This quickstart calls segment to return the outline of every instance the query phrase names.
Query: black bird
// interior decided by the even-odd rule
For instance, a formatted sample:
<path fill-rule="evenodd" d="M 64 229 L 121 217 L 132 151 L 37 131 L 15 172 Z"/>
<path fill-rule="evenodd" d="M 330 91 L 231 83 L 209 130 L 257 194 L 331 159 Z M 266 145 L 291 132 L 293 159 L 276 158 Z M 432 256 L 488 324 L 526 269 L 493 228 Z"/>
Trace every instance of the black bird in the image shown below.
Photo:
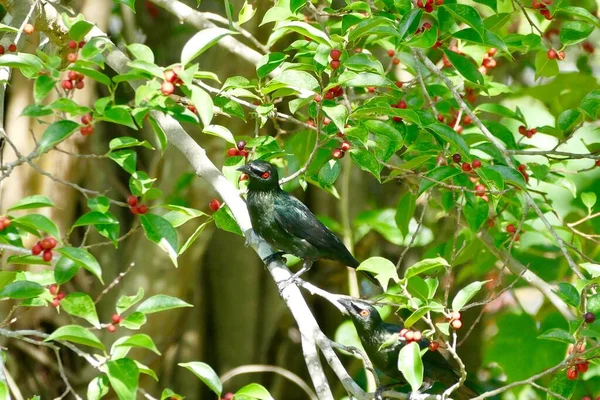
<path fill-rule="evenodd" d="M 266 161 L 254 160 L 237 169 L 247 174 L 249 180 L 248 187 L 247 204 L 254 232 L 260 236 L 273 247 L 281 252 L 299 257 L 304 261 L 303 267 L 288 282 L 292 281 L 310 268 L 315 260 L 323 258 L 338 261 L 349 267 L 357 268 L 360 264 L 350 253 L 338 237 L 322 224 L 308 208 L 300 201 L 280 188 L 278 173 L 276 167 Z M 373 280 L 373 276 L 368 277 Z"/>
<path fill-rule="evenodd" d="M 395 334 L 399 333 L 403 326 L 390 324 L 384 322 L 376 309 L 367 303 L 362 301 L 343 298 L 336 300 L 344 306 L 350 315 L 359 337 L 367 354 L 375 367 L 391 378 L 403 384 L 407 383 L 397 365 L 400 350 L 407 344 L 403 341 L 398 341 L 394 345 L 380 349 L 382 345 Z M 447 389 L 459 380 L 459 375 L 445 357 L 438 351 L 427 351 L 422 358 L 424 366 L 424 382 L 430 387 L 437 382 Z M 465 400 L 478 396 L 476 392 L 463 384 L 460 388 L 453 392 L 451 397 L 460 400 Z M 431 342 L 424 338 L 418 342 L 421 349 L 427 348 Z"/>

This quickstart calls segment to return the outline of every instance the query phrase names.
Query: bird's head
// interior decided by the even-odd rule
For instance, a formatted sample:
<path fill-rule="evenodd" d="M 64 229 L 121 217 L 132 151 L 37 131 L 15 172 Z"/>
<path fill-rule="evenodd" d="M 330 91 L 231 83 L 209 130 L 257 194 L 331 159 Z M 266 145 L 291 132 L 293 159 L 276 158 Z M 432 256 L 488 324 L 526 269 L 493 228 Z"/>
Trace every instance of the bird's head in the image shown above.
<path fill-rule="evenodd" d="M 275 166 L 267 162 L 259 160 L 254 160 L 238 168 L 237 170 L 246 173 L 249 179 L 248 190 L 266 191 L 279 189 L 279 181 L 277 169 Z"/>
<path fill-rule="evenodd" d="M 342 298 L 337 299 L 338 303 L 342 304 L 347 311 L 356 327 L 359 332 L 362 330 L 369 331 L 377 327 L 383 322 L 377 310 L 369 304 L 363 301 L 354 299 Z"/>

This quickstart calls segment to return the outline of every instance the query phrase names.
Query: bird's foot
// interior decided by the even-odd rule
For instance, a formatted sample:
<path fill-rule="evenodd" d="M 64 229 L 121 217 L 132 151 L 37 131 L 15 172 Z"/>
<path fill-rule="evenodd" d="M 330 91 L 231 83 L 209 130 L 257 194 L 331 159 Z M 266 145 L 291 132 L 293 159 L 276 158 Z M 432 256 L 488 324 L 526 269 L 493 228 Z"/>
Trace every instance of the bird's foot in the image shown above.
<path fill-rule="evenodd" d="M 284 257 L 285 253 L 283 252 L 275 252 L 263 259 L 263 261 L 265 264 L 266 265 L 274 261 L 281 260 L 279 261 L 285 262 L 285 258 Z"/>
<path fill-rule="evenodd" d="M 293 283 L 296 283 L 296 281 L 300 276 L 306 272 L 312 267 L 313 263 L 312 261 L 305 260 L 303 264 L 303 267 L 295 273 L 288 279 L 279 285 L 278 286 L 279 292 L 281 297 L 283 294 L 283 292 L 286 287 Z"/>
<path fill-rule="evenodd" d="M 290 277 L 290 278 L 278 285 L 279 292 L 280 296 L 282 296 L 285 289 L 291 284 L 296 283 L 296 277 L 294 276 Z"/>

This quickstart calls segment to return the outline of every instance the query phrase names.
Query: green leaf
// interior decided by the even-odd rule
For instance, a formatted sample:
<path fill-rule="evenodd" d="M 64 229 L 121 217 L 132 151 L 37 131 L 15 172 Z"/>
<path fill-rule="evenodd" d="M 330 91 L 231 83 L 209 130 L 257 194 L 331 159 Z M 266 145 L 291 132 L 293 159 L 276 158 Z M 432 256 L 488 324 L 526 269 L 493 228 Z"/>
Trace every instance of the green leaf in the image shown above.
<path fill-rule="evenodd" d="M 178 365 L 182 367 L 186 368 L 195 374 L 199 378 L 215 393 L 220 397 L 223 389 L 222 384 L 218 376 L 212 368 L 207 364 L 200 362 L 189 362 L 187 363 L 179 363 Z"/>
<path fill-rule="evenodd" d="M 101 83 L 109 88 L 112 86 L 112 82 L 110 78 L 106 75 L 99 71 L 95 69 L 86 67 L 79 65 L 73 65 L 68 68 L 80 73 L 100 83 Z M 135 130 L 135 125 L 134 128 Z"/>
<path fill-rule="evenodd" d="M 179 250 L 179 255 L 183 254 L 194 242 L 199 236 L 204 229 L 211 221 L 207 221 L 198 226 L 194 232 L 186 241 L 181 247 Z"/>
<path fill-rule="evenodd" d="M 568 6 L 564 6 L 560 5 L 562 6 L 555 12 L 560 13 L 565 13 L 577 19 L 580 19 L 591 23 L 595 25 L 600 28 L 600 23 L 597 17 L 593 15 L 590 11 L 585 8 L 581 7 Z"/>
<path fill-rule="evenodd" d="M 261 79 L 267 76 L 282 64 L 288 56 L 286 54 L 277 52 L 273 52 L 262 56 L 256 66 L 256 70 L 257 76 Z"/>
<path fill-rule="evenodd" d="M 579 265 L 586 270 L 592 277 L 593 278 L 600 276 L 600 264 L 591 263 L 587 262 L 588 263 L 583 263 Z"/>
<path fill-rule="evenodd" d="M 395 142 L 398 148 L 402 146 L 404 142 L 404 139 L 402 133 L 392 125 L 386 122 L 377 120 L 364 120 L 364 126 L 371 132 L 377 135 L 381 135 L 386 137 Z"/>
<path fill-rule="evenodd" d="M 49 125 L 44 132 L 39 142 L 39 153 L 42 154 L 44 153 L 55 145 L 63 141 L 69 137 L 75 130 L 79 128 L 79 124 L 69 120 L 60 120 Z"/>
<path fill-rule="evenodd" d="M 45 107 L 47 106 L 36 104 L 31 104 L 26 106 L 23 110 L 21 114 L 21 116 L 32 117 L 40 117 L 49 115 L 53 114 L 53 113 L 52 109 Z"/>
<path fill-rule="evenodd" d="M 380 180 L 381 166 L 378 161 L 376 157 L 370 152 L 366 150 L 362 149 L 353 149 L 349 152 L 352 159 L 357 166 L 364 171 L 370 172 L 379 182 Z"/>
<path fill-rule="evenodd" d="M 413 342 L 404 346 L 403 346 L 399 353 L 398 362 L 398 368 L 402 373 L 407 382 L 410 384 L 412 392 L 417 392 L 423 383 L 423 378 L 424 368 L 420 353 L 419 343 Z"/>
<path fill-rule="evenodd" d="M 483 287 L 489 280 L 487 281 L 476 281 L 471 283 L 460 290 L 456 295 L 452 301 L 452 311 L 460 311 Z"/>
<path fill-rule="evenodd" d="M 143 44 L 138 43 L 134 43 L 127 46 L 128 51 L 132 54 L 135 59 L 151 63 L 155 62 L 154 54 L 151 48 Z"/>
<path fill-rule="evenodd" d="M 74 292 L 68 294 L 60 303 L 61 308 L 66 312 L 70 314 L 84 319 L 89 322 L 95 327 L 99 329 L 100 325 L 95 305 L 89 294 L 78 292 Z"/>
<path fill-rule="evenodd" d="M 247 22 L 255 15 L 256 11 L 255 5 L 250 3 L 246 0 L 243 5 L 239 12 L 237 24 L 241 25 Z"/>
<path fill-rule="evenodd" d="M 460 74 L 466 79 L 471 82 L 478 84 L 483 84 L 484 82 L 482 74 L 480 73 L 476 64 L 470 59 L 465 56 L 461 55 L 450 50 L 446 48 L 441 48 L 448 59 Z"/>
<path fill-rule="evenodd" d="M 593 90 L 586 95 L 582 101 L 580 105 L 581 110 L 583 110 L 591 119 L 595 120 L 598 114 L 598 110 L 600 110 L 600 90 Z"/>
<path fill-rule="evenodd" d="M 154 150 L 151 144 L 145 140 L 141 141 L 135 138 L 126 136 L 121 136 L 123 137 L 119 137 L 112 139 L 109 143 L 109 149 L 114 150 L 132 147 L 142 146 L 149 149 Z"/>
<path fill-rule="evenodd" d="M 447 10 L 456 18 L 470 26 L 478 32 L 481 37 L 485 36 L 484 35 L 484 26 L 483 21 L 480 15 L 475 8 L 470 6 L 456 3 L 454 4 L 444 4 L 443 7 Z"/>
<path fill-rule="evenodd" d="M 42 195 L 32 195 L 34 196 L 29 196 L 22 199 L 17 202 L 10 207 L 7 211 L 15 211 L 19 210 L 39 208 L 48 207 L 54 207 L 55 203 L 47 197 Z"/>
<path fill-rule="evenodd" d="M 124 313 L 128 309 L 132 306 L 139 302 L 144 296 L 144 290 L 140 287 L 136 295 L 132 296 L 128 296 L 122 295 L 118 300 L 116 306 L 116 312 L 120 315 Z"/>
<path fill-rule="evenodd" d="M 448 126 L 444 124 L 438 123 L 427 125 L 427 129 L 440 136 L 445 140 L 449 142 L 456 147 L 460 154 L 464 157 L 469 157 L 469 146 L 465 141 L 458 133 Z"/>
<path fill-rule="evenodd" d="M 196 109 L 204 127 L 208 127 L 212 120 L 214 112 L 213 107 L 213 101 L 210 95 L 204 90 L 197 86 L 192 86 L 191 89 L 192 94 L 191 97 L 191 101 Z"/>
<path fill-rule="evenodd" d="M 233 217 L 228 207 L 221 207 L 218 211 L 213 214 L 213 216 L 216 226 L 220 229 L 242 236 L 242 233 L 236 221 Z"/>
<path fill-rule="evenodd" d="M 177 298 L 161 294 L 150 297 L 137 307 L 136 311 L 140 312 L 144 314 L 149 314 L 167 310 L 172 309 L 186 307 L 192 307 L 194 306 L 181 300 Z"/>
<path fill-rule="evenodd" d="M 4 287 L 8 284 L 14 281 L 17 276 L 17 272 L 15 271 L 0 271 L 0 288 Z"/>
<path fill-rule="evenodd" d="M 106 155 L 117 164 L 122 167 L 125 171 L 131 174 L 135 173 L 137 168 L 137 153 L 132 150 L 127 149 L 123 150 L 111 151 Z"/>
<path fill-rule="evenodd" d="M 432 309 L 428 306 L 425 307 L 421 307 L 412 313 L 405 321 L 404 325 L 407 329 L 414 325 L 417 322 Z"/>
<path fill-rule="evenodd" d="M 31 54 L 23 53 L 16 54 L 7 54 L 0 56 L 0 66 L 6 66 L 14 68 L 30 68 L 37 73 L 41 72 L 45 67 L 41 60 L 37 57 Z"/>
<path fill-rule="evenodd" d="M 546 50 L 540 50 L 536 55 L 534 63 L 536 71 L 536 79 L 540 77 L 552 77 L 558 74 L 559 70 L 557 60 L 548 58 Z"/>
<path fill-rule="evenodd" d="M 557 120 L 557 125 L 558 129 L 565 131 L 573 129 L 578 124 L 583 121 L 583 114 L 579 110 L 573 109 L 568 109 L 560 114 Z"/>
<path fill-rule="evenodd" d="M 218 125 L 210 125 L 204 127 L 203 132 L 204 133 L 216 136 L 224 139 L 228 142 L 233 144 L 237 144 L 234 138 L 232 133 L 226 128 L 222 126 Z"/>
<path fill-rule="evenodd" d="M 320 186 L 325 188 L 333 185 L 337 179 L 340 173 L 341 169 L 341 163 L 337 160 L 331 159 L 322 166 L 320 170 L 318 176 L 318 181 Z"/>
<path fill-rule="evenodd" d="M 87 21 L 81 20 L 73 24 L 69 30 L 69 35 L 73 40 L 77 41 L 81 41 L 93 27 L 94 25 Z"/>
<path fill-rule="evenodd" d="M 597 197 L 596 193 L 592 192 L 583 192 L 585 193 L 581 193 L 581 198 L 584 205 L 590 210 L 593 208 L 596 203 L 597 199 Z"/>
<path fill-rule="evenodd" d="M 295 70 L 286 70 L 274 77 L 268 86 L 275 90 L 281 88 L 289 88 L 299 90 L 317 91 L 319 88 L 319 83 L 315 77 L 308 72 Z"/>
<path fill-rule="evenodd" d="M 58 240 L 60 237 L 60 233 L 54 222 L 45 216 L 40 214 L 29 214 L 12 220 L 13 224 L 22 225 L 31 229 L 38 230 L 45 232 L 54 237 Z"/>
<path fill-rule="evenodd" d="M 524 178 L 522 174 L 513 168 L 505 166 L 499 165 L 494 165 L 496 166 L 485 167 L 485 170 L 492 170 L 500 174 L 504 180 L 504 181 L 512 184 L 521 188 L 522 189 L 526 189 L 526 183 Z"/>
<path fill-rule="evenodd" d="M 136 330 L 141 328 L 141 326 L 145 324 L 147 320 L 146 314 L 139 312 L 133 312 L 127 317 L 121 321 L 119 325 L 124 327 L 128 329 L 132 329 Z"/>
<path fill-rule="evenodd" d="M 77 273 L 79 271 L 80 267 L 76 262 L 69 258 L 64 256 L 61 256 L 55 265 L 54 270 L 54 278 L 56 283 L 60 285 L 67 282 L 73 278 Z"/>
<path fill-rule="evenodd" d="M 35 80 L 34 91 L 34 98 L 36 103 L 40 102 L 53 90 L 56 85 L 57 81 L 47 75 L 41 75 Z"/>
<path fill-rule="evenodd" d="M 167 220 L 175 227 L 178 227 L 193 219 L 204 216 L 208 215 L 199 210 L 192 208 L 169 204 L 163 206 L 171 211 L 162 216 Z"/>
<path fill-rule="evenodd" d="M 537 338 L 542 339 L 556 341 L 570 344 L 571 343 L 575 344 L 575 340 L 572 335 L 568 332 L 562 329 L 557 328 L 553 328 L 545 332 Z"/>
<path fill-rule="evenodd" d="M 109 384 L 108 379 L 105 375 L 101 375 L 91 380 L 88 385 L 87 392 L 87 396 L 88 400 L 98 400 L 105 396 L 109 391 Z"/>
<path fill-rule="evenodd" d="M 595 294 L 591 296 L 587 299 L 587 301 L 586 308 L 588 312 L 592 312 L 592 313 L 596 314 L 600 313 L 600 294 Z"/>
<path fill-rule="evenodd" d="M 485 200 L 479 199 L 473 202 L 467 202 L 463 209 L 464 214 L 470 229 L 474 233 L 478 232 L 482 225 L 488 220 L 489 212 L 489 205 Z"/>
<path fill-rule="evenodd" d="M 177 267 L 178 247 L 178 238 L 176 230 L 173 227 L 167 220 L 162 217 L 155 214 L 147 214 L 139 216 L 141 223 L 147 238 L 158 245 L 169 257 L 175 266 Z"/>
<path fill-rule="evenodd" d="M 407 269 L 405 273 L 405 278 L 409 278 L 413 276 L 418 275 L 433 270 L 437 271 L 443 267 L 448 267 L 450 266 L 445 259 L 440 257 L 435 257 L 437 258 L 425 259 L 420 261 L 416 263 Z"/>
<path fill-rule="evenodd" d="M 416 206 L 416 196 L 410 191 L 406 191 L 402 196 L 398 202 L 396 208 L 395 221 L 397 226 L 401 232 L 403 236 L 407 236 L 409 232 L 409 224 L 414 214 Z"/>
<path fill-rule="evenodd" d="M 104 346 L 95 335 L 88 330 L 78 325 L 68 325 L 59 328 L 52 333 L 45 341 L 62 340 L 80 344 L 96 348 L 101 350 L 105 350 Z"/>
<path fill-rule="evenodd" d="M 330 47 L 334 47 L 334 44 L 331 40 L 322 30 L 315 27 L 303 21 L 293 21 L 289 22 L 284 22 L 278 25 L 278 29 L 274 32 L 281 31 L 291 31 L 296 32 L 303 36 L 309 37 L 310 38 L 317 43 L 329 46 Z"/>
<path fill-rule="evenodd" d="M 153 182 L 157 179 L 150 178 L 146 172 L 142 171 L 137 171 L 130 176 L 129 187 L 132 194 L 139 197 L 144 195 L 151 189 Z"/>
<path fill-rule="evenodd" d="M 147 349 L 157 354 L 157 355 L 161 355 L 160 351 L 156 347 L 151 337 L 145 334 L 135 334 L 124 341 L 118 344 L 117 347 L 138 347 Z"/>
<path fill-rule="evenodd" d="M 235 396 L 244 397 L 248 397 L 253 399 L 266 400 L 274 400 L 267 389 L 260 385 L 255 383 L 250 383 L 240 389 L 236 392 L 234 398 Z"/>
<path fill-rule="evenodd" d="M 181 53 L 181 61 L 184 66 L 188 64 L 192 60 L 216 44 L 223 37 L 234 34 L 234 32 L 223 28 L 215 27 L 213 28 L 203 29 L 188 40 L 184 46 Z"/>
<path fill-rule="evenodd" d="M 323 106 L 322 109 L 325 114 L 332 120 L 339 131 L 343 133 L 345 129 L 346 124 L 348 117 L 348 111 L 345 105 L 340 104 L 335 106 Z"/>
<path fill-rule="evenodd" d="M 81 267 L 89 271 L 99 279 L 101 283 L 104 283 L 102 277 L 102 271 L 100 266 L 98 262 L 91 253 L 84 249 L 71 247 L 63 247 L 57 250 L 57 251 L 63 255 L 71 259 Z"/>
<path fill-rule="evenodd" d="M 374 274 L 376 279 L 380 282 L 384 291 L 387 291 L 388 284 L 390 279 L 397 283 L 400 279 L 399 278 L 396 270 L 396 266 L 390 261 L 382 257 L 371 257 L 361 263 L 357 269 L 359 271 L 363 271 L 370 272 Z"/>
<path fill-rule="evenodd" d="M 102 118 L 108 121 L 118 124 L 123 125 L 136 130 L 138 129 L 134 122 L 133 118 L 131 115 L 131 110 L 126 106 L 111 106 L 105 110 Z"/>
<path fill-rule="evenodd" d="M 15 281 L 4 286 L 0 291 L 0 298 L 23 299 L 27 299 L 36 297 L 44 292 L 44 288 L 39 284 L 35 282 L 22 280 L 18 281 Z"/>
<path fill-rule="evenodd" d="M 427 179 L 424 178 L 421 182 L 417 196 L 417 197 L 426 191 L 434 186 L 439 182 L 442 182 L 448 179 L 461 173 L 460 169 L 450 166 L 441 166 L 432 170 L 426 174 Z"/>
<path fill-rule="evenodd" d="M 410 32 L 414 32 L 416 27 L 419 25 L 423 14 L 422 10 L 418 8 L 413 8 L 407 13 L 403 17 L 398 27 L 398 32 L 400 36 L 400 39 L 404 39 L 406 35 Z"/>
<path fill-rule="evenodd" d="M 566 46 L 571 46 L 581 42 L 587 38 L 594 30 L 594 26 L 585 22 L 577 21 L 565 21 L 561 26 L 559 35 L 561 43 Z"/>
<path fill-rule="evenodd" d="M 137 396 L 139 374 L 139 370 L 135 362 L 128 358 L 122 358 L 117 360 L 107 362 L 107 375 L 110 383 L 120 400 L 135 400 Z"/>
<path fill-rule="evenodd" d="M 110 214 L 106 214 L 95 211 L 91 211 L 83 215 L 74 223 L 72 228 L 82 226 L 104 224 L 119 224 L 119 221 L 115 217 Z"/>
<path fill-rule="evenodd" d="M 564 370 L 557 372 L 552 379 L 548 387 L 548 392 L 546 396 L 546 400 L 554 400 L 557 398 L 550 393 L 561 395 L 565 398 L 570 399 L 574 395 L 576 388 L 578 380 L 570 380 L 568 379 Z"/>
<path fill-rule="evenodd" d="M 564 282 L 560 282 L 558 285 L 558 292 L 554 292 L 567 304 L 577 308 L 579 307 L 580 297 L 579 293 L 576 288 L 572 285 L 568 283 Z"/>

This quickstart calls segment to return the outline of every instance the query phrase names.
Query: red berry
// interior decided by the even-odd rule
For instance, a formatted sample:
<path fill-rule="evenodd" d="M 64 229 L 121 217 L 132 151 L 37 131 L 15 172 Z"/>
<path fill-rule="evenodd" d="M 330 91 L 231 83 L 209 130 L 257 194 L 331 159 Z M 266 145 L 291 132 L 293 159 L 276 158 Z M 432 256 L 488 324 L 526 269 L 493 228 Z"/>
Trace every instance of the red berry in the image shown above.
<path fill-rule="evenodd" d="M 458 125 L 453 128 L 455 132 L 456 131 L 459 135 L 460 134 L 463 132 L 463 127 L 462 125 Z"/>
<path fill-rule="evenodd" d="M 42 247 L 42 249 L 47 250 L 52 248 L 52 244 L 49 239 L 51 238 L 46 238 L 39 242 Z"/>
<path fill-rule="evenodd" d="M 5 50 L 4 46 L 0 45 L 0 55 L 1 55 L 5 54 Z"/>
<path fill-rule="evenodd" d="M 462 163 L 461 167 L 462 171 L 466 172 L 470 172 L 472 169 L 471 165 L 468 163 Z"/>
<path fill-rule="evenodd" d="M 84 136 L 88 136 L 92 134 L 94 130 L 94 127 L 89 125 L 88 125 L 80 128 L 80 133 Z"/>
<path fill-rule="evenodd" d="M 230 392 L 224 395 L 223 400 L 233 400 L 234 398 L 234 394 Z"/>
<path fill-rule="evenodd" d="M 584 362 L 576 364 L 577 369 L 579 373 L 586 373 L 589 368 L 589 363 L 588 361 L 584 361 Z"/>
<path fill-rule="evenodd" d="M 341 63 L 339 60 L 332 60 L 330 63 L 330 67 L 334 70 L 338 69 L 340 67 Z"/>
<path fill-rule="evenodd" d="M 247 158 L 249 154 L 249 152 L 245 150 L 240 150 L 239 153 L 239 155 L 245 158 Z"/>
<path fill-rule="evenodd" d="M 460 329 L 462 326 L 462 322 L 459 320 L 453 320 L 451 323 L 452 328 L 456 330 Z"/>
<path fill-rule="evenodd" d="M 434 341 L 432 341 L 431 343 L 430 341 L 429 347 L 430 351 L 437 351 L 437 350 L 439 347 L 439 343 Z"/>
<path fill-rule="evenodd" d="M 41 246 L 38 241 L 38 244 L 34 245 L 32 248 L 32 254 L 36 256 L 40 254 L 41 254 L 42 250 L 43 250 Z"/>
<path fill-rule="evenodd" d="M 332 60 L 339 60 L 339 59 L 341 56 L 342 52 L 338 49 L 332 49 L 330 52 L 330 56 Z"/>
<path fill-rule="evenodd" d="M 72 81 L 68 80 L 62 80 L 61 82 L 61 86 L 63 89 L 68 91 L 73 89 L 73 85 Z"/>
<path fill-rule="evenodd" d="M 243 151 L 246 146 L 247 142 L 243 140 L 239 140 L 236 145 L 237 149 L 241 151 L 242 149 Z"/>
<path fill-rule="evenodd" d="M 417 0 L 416 5 L 418 8 L 422 8 L 424 7 L 423 0 Z"/>
<path fill-rule="evenodd" d="M 340 147 L 342 151 L 346 152 L 351 149 L 351 144 L 347 141 L 343 141 Z"/>
<path fill-rule="evenodd" d="M 324 126 L 328 126 L 331 122 L 331 120 L 329 118 L 325 117 L 323 119 L 323 124 Z"/>
<path fill-rule="evenodd" d="M 491 69 L 496 67 L 497 65 L 497 61 L 491 58 L 488 58 L 483 61 L 482 65 L 488 69 Z"/>
<path fill-rule="evenodd" d="M 376 87 L 368 87 L 367 90 L 369 93 L 374 93 L 376 89 L 374 88 Z"/>
<path fill-rule="evenodd" d="M 166 81 L 162 83 L 161 87 L 161 91 L 163 95 L 168 96 L 172 94 L 174 92 L 175 88 L 174 84 L 170 82 Z"/>
<path fill-rule="evenodd" d="M 344 155 L 345 154 L 343 150 L 339 148 L 337 148 L 333 150 L 332 153 L 333 158 L 337 159 L 341 159 Z"/>
<path fill-rule="evenodd" d="M 577 369 L 574 367 L 572 367 L 568 369 L 566 373 L 567 377 L 569 380 L 573 380 L 577 379 L 578 373 Z"/>
<path fill-rule="evenodd" d="M 216 212 L 221 206 L 221 203 L 216 199 L 214 199 L 209 202 L 209 207 L 211 210 Z"/>
<path fill-rule="evenodd" d="M 518 170 L 521 172 L 524 172 L 525 171 L 527 167 L 526 168 L 526 164 L 521 164 L 518 166 Z"/>
<path fill-rule="evenodd" d="M 599 159 L 595 161 L 595 166 L 600 167 L 600 159 Z"/>
<path fill-rule="evenodd" d="M 43 256 L 43 260 L 46 262 L 50 262 L 52 259 L 53 253 L 52 255 L 52 250 L 48 249 L 44 251 Z"/>
<path fill-rule="evenodd" d="M 164 74 L 164 80 L 168 82 L 173 83 L 177 80 L 178 77 L 176 73 L 172 70 L 165 70 L 163 74 Z"/>
<path fill-rule="evenodd" d="M 78 72 L 71 70 L 69 70 L 67 74 L 68 79 L 73 81 L 77 79 L 79 75 Z"/>
<path fill-rule="evenodd" d="M 75 85 L 76 89 L 83 89 L 84 87 L 84 82 L 82 81 L 77 81 Z"/>
<path fill-rule="evenodd" d="M 438 5 L 442 5 L 444 4 L 444 0 L 435 0 L 435 4 Z"/>
<path fill-rule="evenodd" d="M 543 6 L 542 5 L 538 0 L 533 0 L 532 3 L 531 7 L 534 9 L 539 9 Z"/>
<path fill-rule="evenodd" d="M 66 296 L 66 294 L 65 293 L 61 291 L 61 292 L 58 293 L 56 297 L 57 298 L 60 300 L 64 299 Z"/>
<path fill-rule="evenodd" d="M 506 227 L 506 232 L 509 233 L 515 233 L 516 231 L 516 226 L 515 228 L 514 224 L 508 224 Z"/>
<path fill-rule="evenodd" d="M 392 62 L 394 65 L 398 65 L 400 64 L 400 60 L 398 58 L 394 57 L 392 60 Z"/>
<path fill-rule="evenodd" d="M 414 336 L 413 340 L 418 342 L 419 341 L 422 339 L 422 332 L 420 331 L 415 331 L 413 336 Z"/>
<path fill-rule="evenodd" d="M 58 291 L 58 286 L 55 284 L 53 284 L 49 286 L 49 291 L 52 295 L 56 295 L 56 294 Z"/>
<path fill-rule="evenodd" d="M 395 54 L 395 50 L 391 49 L 389 49 L 388 51 L 387 49 L 387 54 L 389 57 L 393 57 Z"/>
<path fill-rule="evenodd" d="M 518 130 L 521 135 L 525 135 L 527 131 L 527 128 L 525 126 L 521 125 L 522 126 L 519 126 Z"/>
<path fill-rule="evenodd" d="M 111 324 L 107 326 L 107 331 L 111 333 L 114 333 L 116 331 L 117 327 L 115 325 Z"/>
<path fill-rule="evenodd" d="M 564 60 L 566 57 L 566 53 L 563 51 L 559 51 L 557 56 L 558 60 Z"/>
<path fill-rule="evenodd" d="M 88 114 L 87 114 L 83 116 L 82 115 L 81 122 L 86 125 L 87 125 L 91 123 L 92 119 L 92 115 Z"/>
<path fill-rule="evenodd" d="M 52 307 L 57 308 L 59 305 L 60 304 L 60 300 L 58 298 L 54 298 L 51 302 Z"/>
<path fill-rule="evenodd" d="M 432 25 L 428 22 L 426 22 L 422 25 L 422 29 L 424 30 L 428 30 L 431 29 Z"/>
<path fill-rule="evenodd" d="M 14 52 L 18 49 L 17 48 L 16 44 L 13 43 L 8 46 L 8 51 L 10 52 Z"/>
<path fill-rule="evenodd" d="M 482 184 L 477 184 L 475 187 L 475 193 L 476 195 L 482 197 L 484 194 L 485 196 L 485 189 L 486 189 L 484 185 Z"/>
<path fill-rule="evenodd" d="M 433 11 L 433 5 L 429 3 L 424 7 L 424 10 L 428 13 L 434 12 Z"/>
<path fill-rule="evenodd" d="M 118 314 L 113 314 L 111 318 L 113 324 L 118 324 L 120 323 L 122 319 L 120 315 Z"/>
<path fill-rule="evenodd" d="M 558 54 L 557 53 L 554 49 L 549 49 L 547 53 L 548 60 L 549 59 L 553 59 L 557 58 Z"/>
<path fill-rule="evenodd" d="M 27 35 L 29 35 L 33 33 L 35 29 L 34 30 L 34 26 L 30 24 L 26 24 L 23 29 L 23 32 Z"/>
<path fill-rule="evenodd" d="M 195 114 L 197 114 L 197 110 L 195 106 L 192 104 L 188 104 L 187 107 L 188 110 Z"/>
<path fill-rule="evenodd" d="M 482 164 L 480 160 L 476 159 L 472 161 L 472 167 L 475 169 L 481 167 Z"/>
<path fill-rule="evenodd" d="M 586 312 L 584 316 L 584 319 L 586 323 L 590 324 L 594 322 L 596 318 L 595 314 L 591 312 Z"/>
<path fill-rule="evenodd" d="M 83 40 L 78 43 L 78 47 L 80 48 L 84 47 L 84 46 L 86 43 L 87 42 Z"/>
<path fill-rule="evenodd" d="M 489 228 L 491 228 L 495 226 L 495 221 L 492 219 L 488 219 L 488 223 L 487 224 Z"/>
<path fill-rule="evenodd" d="M 544 8 L 540 10 L 540 14 L 546 19 L 548 20 L 552 20 L 553 18 L 551 14 L 549 9 Z"/>
<path fill-rule="evenodd" d="M 71 49 L 76 49 L 78 47 L 78 43 L 76 41 L 72 40 L 71 39 L 68 43 L 68 47 Z"/>
<path fill-rule="evenodd" d="M 239 154 L 239 150 L 236 148 L 231 148 L 227 150 L 227 156 L 231 157 L 234 156 L 238 156 Z"/>
<path fill-rule="evenodd" d="M 405 335 L 408 331 L 408 329 L 404 328 L 402 328 L 399 333 L 400 337 L 405 337 Z"/>
<path fill-rule="evenodd" d="M 414 338 L 415 336 L 413 331 L 409 330 L 405 333 L 404 337 L 408 343 L 409 342 L 415 340 Z"/>
<path fill-rule="evenodd" d="M 406 109 L 407 108 L 407 104 L 405 100 L 400 100 L 397 104 L 397 108 L 404 109 Z"/>
<path fill-rule="evenodd" d="M 73 62 L 77 61 L 77 53 L 73 52 L 74 53 L 68 53 L 67 56 L 67 61 L 70 63 L 75 63 Z"/>
<path fill-rule="evenodd" d="M 460 163 L 462 159 L 461 155 L 458 153 L 456 153 L 452 155 L 452 158 L 455 163 Z"/>
<path fill-rule="evenodd" d="M 308 125 L 312 127 L 316 126 L 315 125 L 314 121 L 313 120 L 309 120 L 305 123 Z"/>
<path fill-rule="evenodd" d="M 401 122 L 404 120 L 400 117 L 394 116 L 393 119 L 395 122 Z"/>
<path fill-rule="evenodd" d="M 128 203 L 130 207 L 134 207 L 138 205 L 138 200 L 137 196 L 131 195 L 130 194 L 128 198 L 127 196 L 127 205 Z"/>
<path fill-rule="evenodd" d="M 438 114 L 437 119 L 439 122 L 443 122 L 444 120 L 444 116 L 442 114 Z"/>
<path fill-rule="evenodd" d="M 148 206 L 146 205 L 142 205 L 138 206 L 138 213 L 141 215 L 146 214 L 148 210 Z"/>
<path fill-rule="evenodd" d="M 472 123 L 472 119 L 469 115 L 465 115 L 463 118 L 463 124 L 464 122 L 467 126 L 468 125 Z"/>

